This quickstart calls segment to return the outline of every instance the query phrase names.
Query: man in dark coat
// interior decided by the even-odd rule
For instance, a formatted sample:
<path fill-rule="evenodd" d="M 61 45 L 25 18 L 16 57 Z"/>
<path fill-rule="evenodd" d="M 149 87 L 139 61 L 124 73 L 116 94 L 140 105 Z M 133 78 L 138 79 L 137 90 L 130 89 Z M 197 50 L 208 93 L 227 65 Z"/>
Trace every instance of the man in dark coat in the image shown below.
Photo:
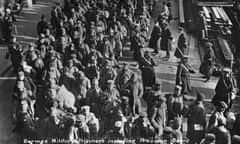
<path fill-rule="evenodd" d="M 145 43 L 145 41 L 143 37 L 141 36 L 140 31 L 137 25 L 134 31 L 133 29 L 133 31 L 130 38 L 131 44 L 131 51 L 132 49 L 134 53 L 133 56 L 134 54 L 134 59 L 138 61 L 139 61 L 140 57 L 142 57 L 141 53 L 141 49 L 144 47 Z"/>
<path fill-rule="evenodd" d="M 238 144 L 240 141 L 240 115 L 239 113 L 236 117 L 236 121 L 234 123 L 232 131 L 233 140 L 233 144 Z"/>
<path fill-rule="evenodd" d="M 188 58 L 188 56 L 184 56 L 179 64 L 177 69 L 176 80 L 176 85 L 178 85 L 182 86 L 182 93 L 184 94 L 188 94 L 191 90 L 190 75 L 190 71 L 191 73 L 195 73 L 194 71 L 187 62 Z"/>
<path fill-rule="evenodd" d="M 16 37 L 12 37 L 11 43 L 8 46 L 8 52 L 6 54 L 6 58 L 8 58 L 10 56 L 11 61 L 15 72 L 17 72 L 20 67 L 20 64 L 23 57 L 23 50 L 21 46 L 17 41 Z"/>
<path fill-rule="evenodd" d="M 102 97 L 104 93 L 100 87 L 99 88 L 99 83 L 98 79 L 94 78 L 91 83 L 91 88 L 87 91 L 86 98 L 86 104 L 90 106 L 91 108 L 91 112 L 92 112 L 97 116 L 95 117 L 100 118 L 100 114 L 99 109 L 100 106 L 99 101 L 100 97 Z"/>
<path fill-rule="evenodd" d="M 140 62 L 139 62 L 141 73 L 142 71 L 142 77 L 144 89 L 146 87 L 151 87 L 156 81 L 156 74 L 154 68 L 154 66 L 157 66 L 156 62 L 154 60 L 151 56 L 150 52 L 148 51 L 146 51 L 143 57 L 140 58 Z"/>
<path fill-rule="evenodd" d="M 213 71 L 214 62 L 215 58 L 214 50 L 212 48 L 212 43 L 208 42 L 206 44 L 206 49 L 207 49 L 205 54 L 204 57 L 203 62 L 201 64 L 200 68 L 200 72 L 205 75 L 206 79 L 206 82 L 209 81 Z"/>
<path fill-rule="evenodd" d="M 44 13 L 41 17 L 41 21 L 38 22 L 37 27 L 37 31 L 40 36 L 41 33 L 45 33 L 45 30 L 49 28 L 48 23 L 47 24 L 46 19 Z"/>
<path fill-rule="evenodd" d="M 187 53 L 187 48 L 186 37 L 184 32 L 184 28 L 183 27 L 179 27 L 179 32 L 180 34 L 178 38 L 178 42 L 177 44 L 178 46 L 175 52 L 175 56 L 180 59 Z"/>
<path fill-rule="evenodd" d="M 110 141 L 115 139 L 122 140 L 124 139 L 125 135 L 124 131 L 123 130 L 124 125 L 122 121 L 116 121 L 114 124 L 114 126 L 111 130 L 107 131 L 104 137 L 104 138 L 106 141 L 110 140 Z"/>
<path fill-rule="evenodd" d="M 158 53 L 159 52 L 158 48 L 159 49 L 158 41 L 161 36 L 162 32 L 162 30 L 157 21 L 152 31 L 151 36 L 149 43 L 149 47 L 154 49 L 154 53 Z"/>
<path fill-rule="evenodd" d="M 162 29 L 161 44 L 160 42 L 161 49 L 166 51 L 166 55 L 165 58 L 169 59 L 170 57 L 171 44 L 170 44 L 173 38 L 172 39 L 172 34 L 169 28 L 168 29 L 168 24 L 165 22 L 164 21 L 162 25 Z"/>
<path fill-rule="evenodd" d="M 199 93 L 197 94 L 197 98 L 193 105 L 190 106 L 189 111 L 186 116 L 187 116 L 188 120 L 188 129 L 187 134 L 190 142 L 188 143 L 193 144 L 199 144 L 204 137 L 205 135 L 205 130 L 207 121 L 206 118 L 206 114 L 205 109 L 203 103 L 204 98 L 205 96 L 203 94 Z"/>
<path fill-rule="evenodd" d="M 7 8 L 5 14 L 3 21 L 4 23 L 4 32 L 3 30 L 4 34 L 3 37 L 4 37 L 7 43 L 9 43 L 11 39 L 11 37 L 13 34 L 14 27 L 14 23 L 16 20 L 15 16 L 13 14 L 9 8 Z"/>
<path fill-rule="evenodd" d="M 229 131 L 226 127 L 226 120 L 224 119 L 219 118 L 218 120 L 217 118 L 217 121 L 218 125 L 214 128 L 211 130 L 210 129 L 210 133 L 214 133 L 216 137 L 215 142 L 217 144 L 231 144 L 231 136 Z"/>
<path fill-rule="evenodd" d="M 162 83 L 161 82 L 157 82 L 151 87 L 153 88 L 149 91 L 146 91 L 143 96 L 143 97 L 147 104 L 147 113 L 150 114 L 150 112 L 154 104 L 155 99 L 157 99 L 157 96 L 162 95 L 161 87 Z"/>
<path fill-rule="evenodd" d="M 154 129 L 151 124 L 146 113 L 145 112 L 141 112 L 139 115 L 139 116 L 134 122 L 132 132 L 132 136 L 135 138 L 140 138 L 138 137 L 144 138 L 148 138 L 153 137 L 154 133 Z"/>
<path fill-rule="evenodd" d="M 222 76 L 219 80 L 217 84 L 215 89 L 215 93 L 216 93 L 212 101 L 215 106 L 218 105 L 220 101 L 224 101 L 228 106 L 228 108 L 231 108 L 233 100 L 234 100 L 235 96 L 235 91 L 236 85 L 235 81 L 231 75 L 231 69 L 227 68 L 226 67 L 223 71 L 223 75 Z"/>

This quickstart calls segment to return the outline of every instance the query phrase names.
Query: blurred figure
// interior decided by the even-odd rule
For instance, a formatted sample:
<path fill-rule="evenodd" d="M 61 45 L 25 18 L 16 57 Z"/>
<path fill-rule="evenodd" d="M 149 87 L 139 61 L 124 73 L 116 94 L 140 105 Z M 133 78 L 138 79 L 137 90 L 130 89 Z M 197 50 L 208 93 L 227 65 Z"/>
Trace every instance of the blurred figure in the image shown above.
<path fill-rule="evenodd" d="M 231 137 L 230 133 L 226 127 L 226 119 L 218 118 L 217 121 L 217 126 L 211 130 L 210 129 L 210 133 L 214 133 L 216 138 L 215 141 L 216 144 L 231 144 Z"/>
<path fill-rule="evenodd" d="M 232 106 L 233 100 L 235 99 L 236 95 L 236 83 L 232 76 L 232 72 L 231 69 L 227 68 L 225 68 L 222 73 L 222 75 L 218 81 L 217 84 L 215 88 L 215 93 L 216 93 L 212 100 L 212 103 L 216 106 L 218 105 L 221 100 L 227 104 L 227 108 L 230 109 Z"/>
<path fill-rule="evenodd" d="M 189 144 L 200 144 L 201 140 L 203 139 L 205 135 L 206 125 L 207 124 L 205 108 L 203 104 L 203 101 L 205 97 L 202 93 L 197 93 L 197 98 L 194 103 L 194 104 L 189 107 L 189 111 L 186 116 L 188 119 L 188 126 L 187 135 L 189 139 Z"/>
<path fill-rule="evenodd" d="M 172 119 L 173 121 L 175 117 L 182 117 L 182 112 L 184 107 L 183 103 L 184 99 L 184 97 L 181 93 L 182 87 L 178 85 L 176 85 L 174 89 L 174 93 L 169 95 L 166 95 L 167 99 L 167 101 L 168 121 L 169 123 Z"/>
<path fill-rule="evenodd" d="M 159 52 L 159 45 L 158 43 L 160 38 L 162 34 L 162 30 L 160 26 L 158 21 L 156 21 L 153 29 L 151 35 L 149 43 L 149 47 L 154 49 L 154 53 L 158 54 Z"/>
<path fill-rule="evenodd" d="M 41 33 L 45 33 L 45 30 L 49 28 L 49 26 L 47 22 L 44 13 L 41 17 L 41 19 L 38 23 L 37 26 L 37 30 L 39 36 Z"/>
<path fill-rule="evenodd" d="M 151 123 L 152 125 L 155 129 L 156 135 L 154 136 L 158 137 L 162 136 L 163 132 L 163 128 L 166 126 L 167 118 L 167 113 L 166 115 L 167 110 L 166 103 L 165 104 L 166 100 L 163 96 L 158 95 L 156 99 L 155 98 L 155 102 L 151 111 Z"/>
<path fill-rule="evenodd" d="M 143 112 L 142 111 L 139 115 L 139 117 L 134 121 L 133 125 L 132 136 L 135 138 L 140 138 L 138 137 L 145 138 L 150 138 L 154 136 L 154 129 L 151 124 L 148 118 L 147 113 Z"/>
<path fill-rule="evenodd" d="M 212 75 L 215 61 L 215 57 L 214 50 L 212 48 L 212 43 L 208 42 L 206 44 L 206 49 L 207 49 L 203 59 L 203 61 L 200 66 L 200 68 L 199 68 L 201 73 L 204 74 L 205 78 L 206 76 L 206 80 L 205 82 L 209 81 Z"/>
<path fill-rule="evenodd" d="M 175 56 L 180 59 L 185 55 L 187 54 L 187 42 L 186 37 L 184 31 L 184 27 L 179 27 L 179 35 L 178 40 L 177 47 L 175 51 L 174 56 Z"/>
<path fill-rule="evenodd" d="M 178 85 L 182 86 L 182 93 L 184 94 L 188 94 L 191 90 L 190 75 L 190 73 L 195 73 L 194 69 L 192 68 L 191 67 L 188 63 L 188 56 L 183 56 L 183 59 L 182 57 L 181 61 L 178 66 L 176 76 L 176 85 Z"/>
<path fill-rule="evenodd" d="M 216 109 L 215 111 L 211 116 L 209 120 L 208 127 L 209 131 L 210 130 L 218 126 L 218 119 L 222 119 L 222 120 L 226 121 L 226 118 L 224 114 L 227 108 L 228 107 L 226 103 L 222 101 L 221 100 L 217 106 L 216 105 Z"/>
<path fill-rule="evenodd" d="M 171 30 L 168 28 L 168 24 L 165 22 L 164 21 L 162 25 L 162 29 L 161 44 L 160 42 L 161 49 L 166 51 L 166 54 L 164 58 L 166 58 L 168 60 L 170 57 L 171 43 L 172 39 L 173 39 Z"/>

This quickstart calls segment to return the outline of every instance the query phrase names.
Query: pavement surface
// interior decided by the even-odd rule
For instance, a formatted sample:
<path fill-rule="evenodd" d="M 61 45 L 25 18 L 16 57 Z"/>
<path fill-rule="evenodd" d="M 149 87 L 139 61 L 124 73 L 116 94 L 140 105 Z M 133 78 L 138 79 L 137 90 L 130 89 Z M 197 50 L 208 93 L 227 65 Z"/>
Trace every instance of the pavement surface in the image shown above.
<path fill-rule="evenodd" d="M 0 118 L 0 144 L 17 144 L 17 139 L 16 134 L 11 132 L 13 128 L 10 117 L 11 107 L 11 97 L 13 93 L 13 87 L 15 82 L 15 78 L 11 68 L 3 77 L 0 77 Z M 173 56 L 175 49 L 177 45 L 178 31 L 178 0 L 171 0 L 173 9 L 172 7 L 173 20 L 170 25 L 174 38 L 173 43 L 173 48 L 171 52 L 171 58 L 167 61 L 160 57 L 165 57 L 165 52 L 160 50 L 160 54 L 154 57 L 159 65 L 155 68 L 157 73 L 157 78 L 163 82 L 162 90 L 166 93 L 172 93 L 175 85 L 175 77 L 177 68 L 177 64 L 179 60 Z M 34 4 L 32 8 L 24 8 L 22 16 L 17 17 L 16 28 L 16 34 L 18 39 L 22 44 L 26 45 L 30 42 L 34 42 L 37 38 L 36 26 L 42 14 L 44 14 L 49 22 L 50 12 L 52 5 L 52 1 L 48 0 L 42 0 Z M 196 71 L 196 74 L 191 74 L 191 80 L 193 91 L 188 95 L 195 97 L 197 91 L 205 94 L 206 98 L 205 107 L 206 105 L 208 113 L 209 113 L 213 110 L 213 106 L 209 103 L 211 99 L 214 94 L 214 89 L 218 78 L 213 77 L 209 82 L 205 83 L 204 80 L 198 70 L 201 62 L 197 45 L 197 39 L 191 35 L 188 34 L 189 56 L 190 54 L 189 63 Z M 11 64 L 10 61 L 5 59 L 6 46 L 0 46 L 0 73 L 4 72 Z M 129 62 L 132 68 L 137 68 L 137 65 L 135 61 L 133 61 L 131 52 L 129 51 L 129 47 L 124 47 L 124 56 L 123 61 Z M 160 12 L 161 4 L 163 3 L 159 0 L 156 4 L 153 9 L 153 17 L 151 21 L 150 34 L 156 18 Z M 235 107 L 239 107 L 236 104 Z"/>

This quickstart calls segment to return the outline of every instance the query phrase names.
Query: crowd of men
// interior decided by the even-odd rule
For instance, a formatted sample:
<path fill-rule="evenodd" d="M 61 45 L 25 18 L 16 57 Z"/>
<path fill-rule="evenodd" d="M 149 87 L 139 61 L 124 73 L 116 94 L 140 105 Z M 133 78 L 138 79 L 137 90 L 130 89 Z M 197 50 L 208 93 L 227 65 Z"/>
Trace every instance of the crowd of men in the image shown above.
<path fill-rule="evenodd" d="M 12 132 L 17 132 L 20 136 L 20 141 L 27 139 L 40 139 L 44 140 L 63 139 L 69 140 L 86 139 L 120 140 L 127 139 L 135 139 L 141 141 L 140 138 L 156 140 L 161 139 L 166 143 L 174 142 L 179 144 L 183 143 L 198 144 L 210 144 L 215 140 L 215 144 L 230 144 L 231 140 L 238 143 L 240 136 L 240 116 L 227 112 L 231 104 L 225 96 L 233 92 L 234 88 L 225 79 L 230 73 L 226 70 L 216 89 L 216 97 L 214 101 L 216 108 L 208 123 L 206 116 L 206 112 L 203 104 L 204 94 L 198 93 L 190 106 L 183 103 L 189 98 L 185 97 L 191 90 L 189 74 L 196 72 L 187 64 L 186 47 L 186 39 L 182 26 L 179 30 L 178 50 L 174 55 L 181 60 L 178 66 L 176 84 L 172 93 L 164 95 L 161 90 L 162 83 L 156 80 L 154 69 L 157 65 L 150 51 L 144 49 L 148 40 L 150 47 L 154 49 L 154 53 L 158 53 L 158 40 L 161 36 L 160 48 L 166 51 L 166 61 L 170 56 L 169 52 L 171 48 L 169 44 L 172 40 L 171 31 L 168 27 L 172 18 L 170 1 L 163 3 L 163 9 L 154 26 L 152 34 L 149 41 L 148 34 L 151 18 L 150 14 L 152 8 L 144 3 L 139 8 L 134 0 L 122 0 L 118 1 L 106 0 L 65 0 L 64 8 L 59 2 L 52 8 L 50 24 L 43 14 L 37 26 L 38 38 L 35 44 L 30 44 L 27 48 L 20 44 L 14 36 L 10 36 L 7 57 L 10 57 L 17 78 L 12 99 L 12 119 L 15 126 Z M 134 59 L 139 63 L 139 71 L 132 70 L 127 63 L 119 64 L 123 54 L 123 47 L 129 42 Z M 188 118 L 187 139 L 183 138 L 182 118 Z M 9 17 L 7 12 L 4 17 Z"/>

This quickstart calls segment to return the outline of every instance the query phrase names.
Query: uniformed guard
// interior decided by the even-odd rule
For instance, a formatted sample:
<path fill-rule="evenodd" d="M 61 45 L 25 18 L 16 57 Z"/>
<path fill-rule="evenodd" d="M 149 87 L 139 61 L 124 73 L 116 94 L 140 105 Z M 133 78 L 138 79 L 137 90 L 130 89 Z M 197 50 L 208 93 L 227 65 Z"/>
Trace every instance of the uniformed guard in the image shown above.
<path fill-rule="evenodd" d="M 159 45 L 158 43 L 160 42 L 158 42 L 162 34 L 162 30 L 160 26 L 158 21 L 156 21 L 152 32 L 151 35 L 149 43 L 149 47 L 153 48 L 154 49 L 154 53 L 158 54 L 157 53 L 159 52 Z"/>
<path fill-rule="evenodd" d="M 179 34 L 180 34 L 178 38 L 178 43 L 177 47 L 178 46 L 175 51 L 175 54 L 174 54 L 177 58 L 181 59 L 183 56 L 184 55 L 188 54 L 187 53 L 187 42 L 186 37 L 184 32 L 184 28 L 183 27 L 179 27 Z"/>
<path fill-rule="evenodd" d="M 190 65 L 188 63 L 188 56 L 184 55 L 182 59 L 178 66 L 177 70 L 176 79 L 176 85 L 178 85 L 182 86 L 182 93 L 184 94 L 188 94 L 191 90 L 190 75 L 190 73 L 195 73 L 194 69 L 190 67 Z"/>
<path fill-rule="evenodd" d="M 141 73 L 142 71 L 142 76 L 143 84 L 144 88 L 149 87 L 151 87 L 156 81 L 156 73 L 154 67 L 158 65 L 157 64 L 153 58 L 152 57 L 150 51 L 145 51 L 144 54 L 144 56 L 140 58 L 140 62 L 139 62 Z"/>
<path fill-rule="evenodd" d="M 206 82 L 210 80 L 210 78 L 212 75 L 215 61 L 215 57 L 214 50 L 212 48 L 213 44 L 212 46 L 212 43 L 208 42 L 206 44 L 206 51 L 204 56 L 203 61 L 200 66 L 200 71 L 206 78 Z"/>

